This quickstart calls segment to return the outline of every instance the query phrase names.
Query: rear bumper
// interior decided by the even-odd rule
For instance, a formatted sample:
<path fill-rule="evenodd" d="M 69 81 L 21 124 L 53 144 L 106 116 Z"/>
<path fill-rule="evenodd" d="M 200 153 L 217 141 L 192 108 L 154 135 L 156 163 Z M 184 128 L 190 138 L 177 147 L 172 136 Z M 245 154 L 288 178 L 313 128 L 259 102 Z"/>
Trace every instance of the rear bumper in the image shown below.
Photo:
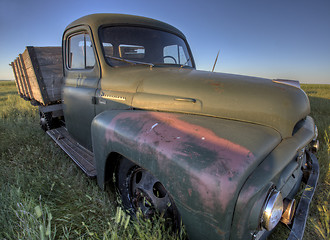
<path fill-rule="evenodd" d="M 318 161 L 315 155 L 308 151 L 306 151 L 307 159 L 308 166 L 304 173 L 305 177 L 305 181 L 306 185 L 298 205 L 296 211 L 293 221 L 292 228 L 288 240 L 299 240 L 303 238 L 305 228 L 309 210 L 309 207 L 311 202 L 317 185 L 319 174 L 319 168 Z"/>

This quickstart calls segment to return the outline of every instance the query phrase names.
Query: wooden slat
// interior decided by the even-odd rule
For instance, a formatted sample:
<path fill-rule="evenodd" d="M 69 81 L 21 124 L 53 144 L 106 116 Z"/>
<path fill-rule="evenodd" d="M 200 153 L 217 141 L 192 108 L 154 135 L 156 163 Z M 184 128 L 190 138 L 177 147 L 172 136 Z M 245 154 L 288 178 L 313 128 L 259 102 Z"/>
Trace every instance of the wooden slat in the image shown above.
<path fill-rule="evenodd" d="M 31 86 L 30 81 L 27 74 L 25 66 L 22 55 L 23 54 L 19 54 L 19 61 L 21 68 L 22 73 L 22 77 L 24 80 L 25 81 L 28 93 L 28 96 L 30 100 L 34 99 L 33 94 L 33 92 Z"/>
<path fill-rule="evenodd" d="M 21 76 L 21 72 L 20 67 L 18 61 L 18 56 L 15 60 L 15 67 L 17 71 L 17 73 L 18 79 L 21 84 L 22 88 L 22 93 L 23 97 L 26 97 L 26 90 L 25 85 L 23 81 Z"/>
<path fill-rule="evenodd" d="M 17 60 L 15 59 L 13 63 L 13 69 L 14 69 L 16 73 L 17 81 L 19 83 L 20 87 L 20 95 L 23 96 L 24 94 L 24 87 L 20 79 L 19 72 L 17 65 Z"/>
<path fill-rule="evenodd" d="M 41 102 L 45 105 L 46 105 L 50 102 L 45 84 L 43 79 L 38 61 L 36 54 L 34 50 L 34 47 L 30 46 L 28 46 L 27 49 L 31 62 L 32 68 L 41 92 L 43 101 Z"/>
<path fill-rule="evenodd" d="M 63 74 L 62 65 L 62 51 L 61 47 L 33 47 L 37 59 L 40 71 L 39 72 L 40 76 L 42 76 L 45 87 L 46 88 L 49 101 L 52 102 L 60 100 L 61 96 L 61 91 Z"/>
<path fill-rule="evenodd" d="M 17 74 L 20 84 L 21 82 L 22 89 L 22 93 L 23 97 L 25 97 L 26 99 L 27 95 L 27 91 L 25 83 L 22 78 L 21 68 L 20 67 L 18 58 L 16 58 L 15 61 L 15 67 L 17 71 L 18 74 Z"/>
<path fill-rule="evenodd" d="M 29 55 L 27 48 L 23 53 L 23 59 L 25 66 L 26 69 L 26 73 L 28 76 L 32 91 L 33 92 L 34 100 L 42 104 L 45 104 L 44 101 L 39 84 L 38 83 L 37 78 L 34 71 L 30 56 Z"/>
<path fill-rule="evenodd" d="M 62 51 L 61 47 L 34 47 L 34 50 L 37 56 L 38 60 L 39 66 L 51 65 L 55 65 L 58 67 L 56 68 L 62 69 Z"/>
<path fill-rule="evenodd" d="M 23 83 L 25 91 L 25 95 L 24 95 L 27 99 L 31 99 L 31 95 L 28 81 L 25 77 L 24 74 L 24 69 L 21 62 L 20 58 L 20 54 L 17 59 L 17 63 L 19 70 L 21 80 Z"/>
<path fill-rule="evenodd" d="M 15 80 L 19 86 L 18 92 L 19 90 L 19 95 L 23 95 L 22 85 L 21 84 L 19 79 L 18 72 L 16 66 L 15 59 L 12 63 L 13 73 L 14 71 Z"/>
<path fill-rule="evenodd" d="M 18 80 L 17 71 L 16 71 L 14 62 L 11 62 L 10 66 L 12 67 L 13 73 L 15 78 L 15 82 L 18 93 L 19 95 L 23 94 L 21 92 L 21 88 L 20 84 Z"/>

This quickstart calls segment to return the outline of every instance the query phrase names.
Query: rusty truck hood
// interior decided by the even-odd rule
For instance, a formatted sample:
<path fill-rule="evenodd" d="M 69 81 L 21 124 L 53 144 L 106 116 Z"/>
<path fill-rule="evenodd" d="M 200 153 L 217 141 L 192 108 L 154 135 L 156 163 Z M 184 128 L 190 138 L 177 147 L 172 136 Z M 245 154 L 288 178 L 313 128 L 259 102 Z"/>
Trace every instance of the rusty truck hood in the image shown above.
<path fill-rule="evenodd" d="M 132 107 L 141 109 L 188 113 L 254 123 L 271 127 L 279 132 L 285 138 L 292 136 L 292 132 L 296 123 L 308 115 L 310 111 L 310 106 L 308 98 L 304 91 L 299 88 L 273 81 L 268 79 L 220 73 L 215 73 L 190 69 L 162 67 L 154 67 L 149 69 L 143 68 L 126 68 L 126 74 L 132 75 L 128 69 L 132 69 L 133 73 L 139 77 L 137 89 L 132 101 Z"/>

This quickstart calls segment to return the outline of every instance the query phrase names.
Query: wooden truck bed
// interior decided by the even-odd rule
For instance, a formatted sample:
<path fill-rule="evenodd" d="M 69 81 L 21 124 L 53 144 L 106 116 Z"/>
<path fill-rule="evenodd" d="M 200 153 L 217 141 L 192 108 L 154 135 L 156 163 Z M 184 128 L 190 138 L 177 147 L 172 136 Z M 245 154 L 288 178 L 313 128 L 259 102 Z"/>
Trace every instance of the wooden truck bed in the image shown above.
<path fill-rule="evenodd" d="M 26 100 L 30 100 L 32 104 L 37 105 L 45 106 L 60 102 L 61 98 L 61 88 L 63 75 L 62 64 L 62 51 L 61 47 L 36 47 L 28 46 L 23 53 L 18 56 L 11 64 L 14 73 L 16 85 L 18 90 L 18 94 Z"/>
<path fill-rule="evenodd" d="M 18 56 L 11 64 L 15 76 L 15 80 L 18 92 L 20 96 L 29 101 L 34 105 L 38 105 L 40 116 L 40 122 L 41 126 L 47 133 L 73 160 L 89 177 L 96 177 L 96 171 L 93 153 L 82 146 L 74 139 L 70 135 L 65 127 L 63 115 L 63 107 L 61 101 L 61 91 L 63 75 L 62 62 L 62 47 L 34 47 L 28 46 L 23 53 Z"/>

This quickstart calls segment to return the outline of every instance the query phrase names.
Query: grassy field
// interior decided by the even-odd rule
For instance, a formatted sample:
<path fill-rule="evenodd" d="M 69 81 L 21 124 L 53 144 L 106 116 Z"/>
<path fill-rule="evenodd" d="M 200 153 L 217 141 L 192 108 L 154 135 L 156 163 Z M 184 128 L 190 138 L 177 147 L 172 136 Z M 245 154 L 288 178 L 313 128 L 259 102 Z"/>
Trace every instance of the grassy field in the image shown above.
<path fill-rule="evenodd" d="M 0 182 L 0 239 L 159 239 L 177 239 L 184 238 L 184 233 L 172 234 L 165 226 L 162 219 L 152 221 L 140 219 L 132 221 L 120 208 L 115 193 L 110 196 L 98 188 L 96 181 L 85 176 L 66 155 L 39 127 L 38 109 L 19 97 L 14 83 L 1 81 L 0 86 L 0 151 L 1 155 Z M 317 155 L 319 159 L 321 172 L 319 182 L 311 208 L 304 239 L 329 239 L 330 235 L 329 219 L 330 215 L 329 200 L 330 176 L 329 163 L 330 145 L 329 141 L 330 133 L 330 85 L 303 85 L 304 89 L 310 97 L 312 109 L 312 114 L 319 128 L 319 138 L 321 142 L 321 148 Z M 288 231 L 285 226 L 272 235 L 272 239 L 284 239 Z"/>

